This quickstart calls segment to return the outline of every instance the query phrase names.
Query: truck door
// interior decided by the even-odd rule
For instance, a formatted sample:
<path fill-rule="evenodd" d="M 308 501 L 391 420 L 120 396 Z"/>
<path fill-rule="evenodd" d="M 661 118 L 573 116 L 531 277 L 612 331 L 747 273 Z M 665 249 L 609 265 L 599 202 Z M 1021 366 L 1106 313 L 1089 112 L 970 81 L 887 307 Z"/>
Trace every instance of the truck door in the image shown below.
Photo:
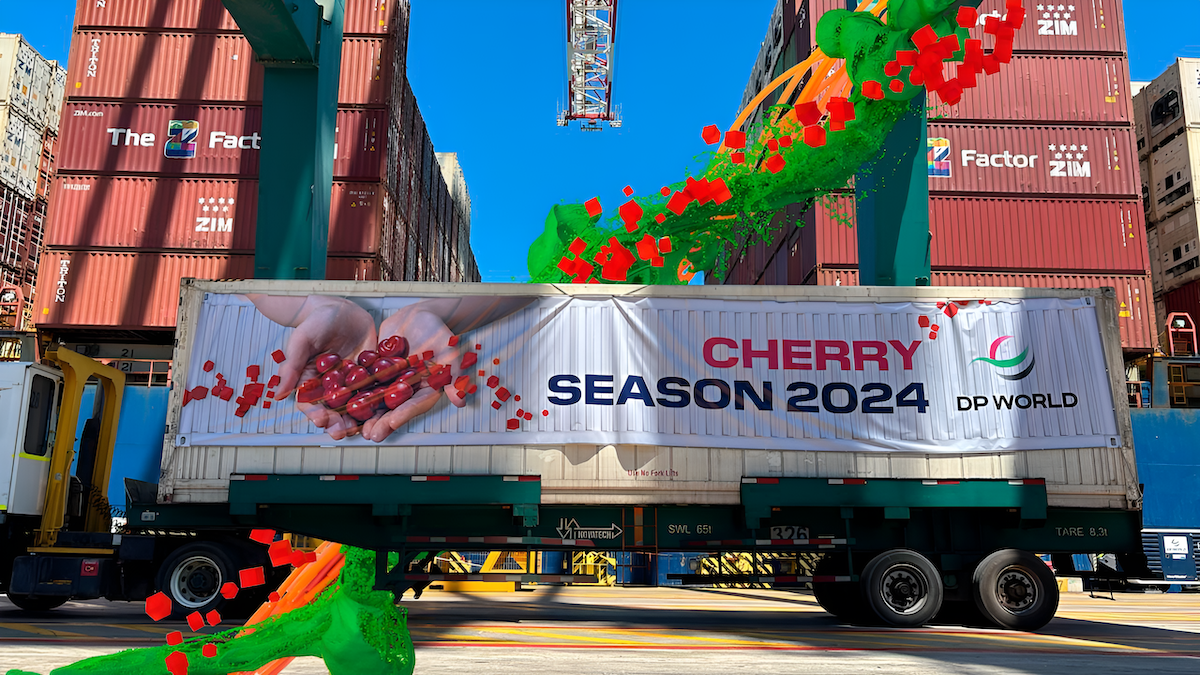
<path fill-rule="evenodd" d="M 13 469 L 8 507 L 8 513 L 18 515 L 41 515 L 45 501 L 59 394 L 59 382 L 29 367 L 26 371 L 23 429 L 18 432 L 16 451 L 13 456 Z"/>

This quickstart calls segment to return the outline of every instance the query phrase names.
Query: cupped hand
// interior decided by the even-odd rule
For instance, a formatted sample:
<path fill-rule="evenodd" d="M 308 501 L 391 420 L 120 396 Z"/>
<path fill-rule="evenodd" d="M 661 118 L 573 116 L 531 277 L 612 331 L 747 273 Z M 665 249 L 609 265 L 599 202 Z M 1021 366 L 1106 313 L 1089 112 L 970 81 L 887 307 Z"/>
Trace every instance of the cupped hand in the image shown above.
<path fill-rule="evenodd" d="M 275 395 L 275 400 L 282 400 L 291 394 L 300 383 L 319 376 L 313 361 L 318 355 L 329 352 L 351 360 L 364 350 L 375 349 L 377 340 L 374 320 L 363 308 L 344 298 L 310 295 L 301 310 L 297 322 L 284 348 L 285 359 L 278 371 L 280 382 Z M 339 440 L 358 432 L 358 423 L 349 416 L 330 409 L 319 402 L 309 403 L 296 402 L 296 407 L 312 421 L 314 425 L 325 430 L 332 439 Z"/>
<path fill-rule="evenodd" d="M 453 334 L 439 316 L 416 305 L 404 308 L 383 321 L 379 329 L 380 340 L 394 335 L 403 336 L 409 341 L 410 354 L 419 354 L 432 350 L 434 362 L 451 366 L 454 377 L 461 375 L 458 369 L 460 348 L 448 345 Z M 421 388 L 408 400 L 396 408 L 377 415 L 363 423 L 362 437 L 377 442 L 383 442 L 396 430 L 434 407 L 444 394 L 454 406 L 462 408 L 465 404 L 465 399 L 451 383 L 441 390 L 433 390 L 423 382 Z"/>

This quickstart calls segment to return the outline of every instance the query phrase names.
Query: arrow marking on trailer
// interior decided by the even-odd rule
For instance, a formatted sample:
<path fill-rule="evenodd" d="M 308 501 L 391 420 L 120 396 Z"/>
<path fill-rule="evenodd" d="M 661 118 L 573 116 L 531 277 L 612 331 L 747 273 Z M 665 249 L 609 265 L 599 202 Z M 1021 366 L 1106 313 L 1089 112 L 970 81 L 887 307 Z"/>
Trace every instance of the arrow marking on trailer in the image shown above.
<path fill-rule="evenodd" d="M 562 539 L 617 539 L 624 531 L 613 522 L 608 528 L 596 527 L 581 527 L 575 519 L 560 518 L 559 525 L 557 531 Z"/>

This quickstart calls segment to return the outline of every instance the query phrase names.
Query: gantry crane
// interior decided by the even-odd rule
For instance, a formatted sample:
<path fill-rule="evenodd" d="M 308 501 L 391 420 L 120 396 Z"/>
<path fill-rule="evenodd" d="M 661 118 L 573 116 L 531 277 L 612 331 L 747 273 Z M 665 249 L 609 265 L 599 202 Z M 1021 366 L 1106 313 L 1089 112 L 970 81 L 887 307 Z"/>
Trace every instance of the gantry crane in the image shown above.
<path fill-rule="evenodd" d="M 614 109 L 611 98 L 614 78 L 617 0 L 567 0 L 567 104 L 558 116 L 558 126 L 567 126 L 573 121 L 579 121 L 583 130 L 600 130 L 605 122 L 611 127 L 619 127 L 621 123 L 619 110 Z"/>

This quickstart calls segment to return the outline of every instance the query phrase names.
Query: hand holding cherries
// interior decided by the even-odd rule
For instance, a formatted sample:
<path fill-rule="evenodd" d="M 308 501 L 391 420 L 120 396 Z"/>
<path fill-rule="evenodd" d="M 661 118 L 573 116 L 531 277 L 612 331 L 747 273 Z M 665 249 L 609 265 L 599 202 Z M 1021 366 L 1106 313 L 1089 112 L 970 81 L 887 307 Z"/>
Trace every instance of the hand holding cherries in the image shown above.
<path fill-rule="evenodd" d="M 433 363 L 433 352 L 409 355 L 409 341 L 401 336 L 391 336 L 379 342 L 376 350 L 364 350 L 353 359 L 344 359 L 333 352 L 318 355 L 313 364 L 319 376 L 302 383 L 296 395 L 299 403 L 318 403 L 332 410 L 343 411 L 358 422 L 365 422 L 380 412 L 395 409 L 407 401 L 423 386 L 438 390 L 451 382 L 450 365 Z"/>

